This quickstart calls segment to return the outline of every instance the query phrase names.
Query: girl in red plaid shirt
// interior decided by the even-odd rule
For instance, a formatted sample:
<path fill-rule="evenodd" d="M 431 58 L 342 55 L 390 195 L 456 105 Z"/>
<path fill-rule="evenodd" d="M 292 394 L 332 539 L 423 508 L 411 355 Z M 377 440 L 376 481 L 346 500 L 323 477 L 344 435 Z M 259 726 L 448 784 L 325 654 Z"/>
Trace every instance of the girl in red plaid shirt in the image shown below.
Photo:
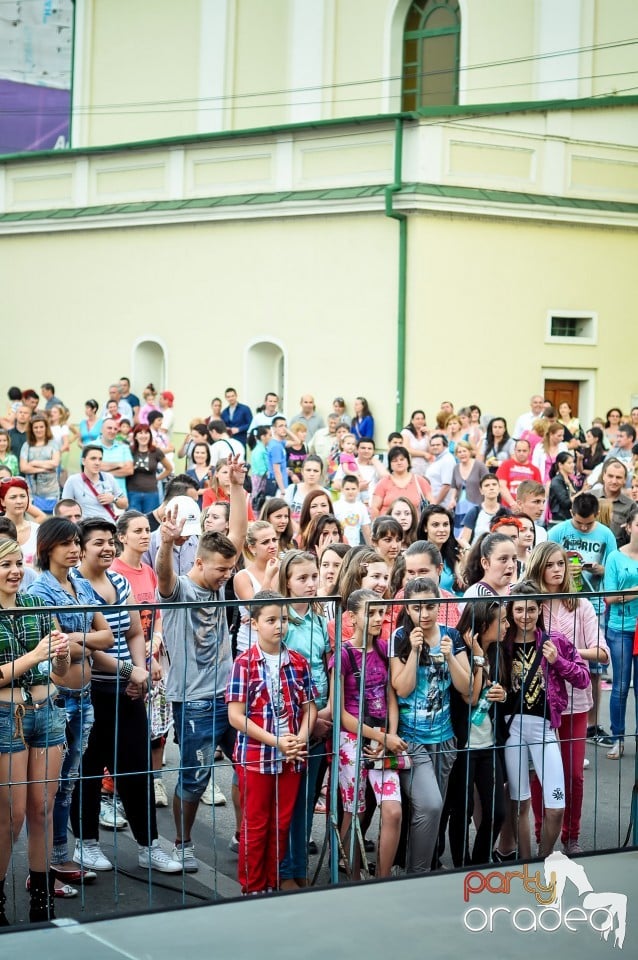
<path fill-rule="evenodd" d="M 288 626 L 287 607 L 281 605 L 282 596 L 272 591 L 257 592 L 251 604 L 251 628 L 258 641 L 235 660 L 226 692 L 230 724 L 238 730 L 234 759 L 239 781 L 242 812 L 238 872 L 238 879 L 245 894 L 278 889 L 280 863 L 286 853 L 288 833 L 307 751 L 307 744 L 316 716 L 314 701 L 316 693 L 307 661 L 299 653 L 288 649 L 283 642 Z"/>

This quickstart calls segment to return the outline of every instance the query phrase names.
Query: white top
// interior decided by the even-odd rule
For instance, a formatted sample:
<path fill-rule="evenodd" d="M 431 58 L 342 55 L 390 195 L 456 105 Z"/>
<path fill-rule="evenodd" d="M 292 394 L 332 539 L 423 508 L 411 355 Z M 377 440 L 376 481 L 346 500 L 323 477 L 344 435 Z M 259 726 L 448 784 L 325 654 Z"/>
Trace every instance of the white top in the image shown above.
<path fill-rule="evenodd" d="M 257 642 L 257 635 L 251 628 L 249 607 L 244 606 L 239 607 L 240 624 L 236 639 L 237 653 L 241 653 Z M 244 569 L 243 573 L 247 574 L 250 579 L 253 590 L 253 595 L 262 589 L 262 585 L 250 570 Z"/>
<path fill-rule="evenodd" d="M 216 440 L 210 447 L 211 457 L 211 466 L 215 468 L 220 459 L 224 459 L 231 455 L 238 455 L 242 463 L 245 459 L 245 453 L 243 445 L 238 441 L 232 438 Z"/>
<path fill-rule="evenodd" d="M 360 500 L 351 503 L 347 502 L 342 497 L 333 504 L 334 515 L 342 525 L 345 538 L 348 544 L 352 547 L 358 546 L 362 543 L 361 536 L 361 528 L 370 524 L 370 518 L 368 510 Z"/>

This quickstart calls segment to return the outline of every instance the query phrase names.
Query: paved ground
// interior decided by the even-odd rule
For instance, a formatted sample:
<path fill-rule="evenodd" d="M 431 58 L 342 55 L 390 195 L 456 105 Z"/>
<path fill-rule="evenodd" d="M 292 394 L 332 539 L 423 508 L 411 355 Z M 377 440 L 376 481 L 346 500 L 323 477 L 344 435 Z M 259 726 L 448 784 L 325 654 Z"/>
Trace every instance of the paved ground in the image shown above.
<path fill-rule="evenodd" d="M 98 874 L 96 882 L 84 888 L 75 900 L 57 900 L 57 916 L 84 920 L 159 907 L 164 908 L 208 902 L 237 896 L 240 891 L 236 881 L 237 857 L 228 850 L 228 842 L 234 828 L 234 818 L 230 797 L 231 770 L 229 764 L 219 764 L 217 768 L 220 786 L 229 799 L 226 807 L 207 807 L 201 804 L 193 837 L 201 866 L 198 873 L 184 878 L 153 873 L 151 877 L 137 865 L 137 847 L 128 829 L 117 833 L 101 830 L 101 844 L 105 854 L 117 864 L 117 871 Z M 626 741 L 625 756 L 621 763 L 605 759 L 606 749 L 587 745 L 590 767 L 585 773 L 585 795 L 581 842 L 586 851 L 618 848 L 623 844 L 627 832 L 635 765 L 635 743 L 632 737 Z M 15 901 L 15 920 L 20 924 L 25 923 L 28 910 L 28 895 L 25 891 L 26 857 L 24 838 L 20 838 L 6 884 L 8 915 L 12 918 Z M 170 851 L 175 836 L 171 808 L 158 810 L 158 827 L 164 848 Z M 163 774 L 170 797 L 176 774 L 170 767 L 177 762 L 177 748 L 170 746 L 168 752 L 168 765 Z M 325 818 L 316 816 L 312 833 L 320 847 L 325 833 Z M 608 729 L 608 692 L 603 692 L 602 723 Z M 328 884 L 327 857 L 318 882 Z M 312 857 L 310 866 L 314 870 L 318 858 Z M 374 824 L 369 835 L 374 837 Z"/>

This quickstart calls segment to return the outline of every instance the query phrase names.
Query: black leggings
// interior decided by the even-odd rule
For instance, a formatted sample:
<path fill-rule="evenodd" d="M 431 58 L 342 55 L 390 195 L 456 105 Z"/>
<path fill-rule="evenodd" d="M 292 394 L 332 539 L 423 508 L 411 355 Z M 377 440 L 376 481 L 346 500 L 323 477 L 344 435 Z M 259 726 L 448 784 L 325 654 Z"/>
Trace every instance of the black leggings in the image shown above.
<path fill-rule="evenodd" d="M 455 867 L 490 863 L 492 848 L 504 821 L 505 813 L 504 781 L 500 749 L 470 749 L 459 751 L 449 779 L 446 804 L 449 808 L 449 830 L 450 850 Z M 470 856 L 469 843 L 469 825 L 473 814 L 475 785 L 480 800 L 481 808 L 481 820 L 476 835 L 474 847 Z"/>
<path fill-rule="evenodd" d="M 158 835 L 157 830 L 153 778 L 150 769 L 149 736 L 146 708 L 143 699 L 133 700 L 123 693 L 118 695 L 113 691 L 99 687 L 94 681 L 91 692 L 95 718 L 82 764 L 82 780 L 77 784 L 72 797 L 70 820 L 75 838 L 85 840 L 97 840 L 99 836 L 99 820 L 101 789 L 104 767 L 108 768 L 113 777 L 134 837 L 140 845 L 149 846 Z"/>

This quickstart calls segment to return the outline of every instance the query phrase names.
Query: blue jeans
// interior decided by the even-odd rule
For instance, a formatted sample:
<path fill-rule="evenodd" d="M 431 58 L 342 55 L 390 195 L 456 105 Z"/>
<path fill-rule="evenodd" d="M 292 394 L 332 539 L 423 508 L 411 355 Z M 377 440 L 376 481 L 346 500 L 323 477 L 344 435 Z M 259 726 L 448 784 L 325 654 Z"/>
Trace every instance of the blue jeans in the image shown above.
<path fill-rule="evenodd" d="M 157 508 L 160 502 L 157 490 L 152 492 L 141 492 L 131 491 L 128 493 L 129 509 L 133 510 L 137 510 L 143 513 L 149 513 Z"/>
<path fill-rule="evenodd" d="M 636 703 L 636 731 L 638 731 L 638 656 L 633 656 L 633 647 L 634 631 L 616 631 L 610 628 L 607 634 L 607 639 L 610 652 L 613 671 L 612 688 L 610 699 L 610 711 L 611 731 L 613 736 L 618 739 L 624 738 L 625 732 L 625 717 L 633 664 L 634 695 Z"/>
<path fill-rule="evenodd" d="M 185 702 L 173 702 L 173 712 L 174 726 L 180 749 L 180 769 L 175 795 L 188 802 L 198 803 L 209 781 L 214 761 L 214 753 L 216 745 L 220 745 L 227 756 L 232 756 L 235 742 L 235 730 L 230 725 L 228 719 L 228 710 L 224 695 L 213 699 Z"/>
<path fill-rule="evenodd" d="M 327 749 L 327 741 L 321 741 L 310 747 L 305 771 L 302 772 L 295 806 L 289 832 L 288 850 L 280 866 L 280 879 L 306 878 L 308 869 L 308 854 L 307 847 L 311 833 L 314 813 L 316 782 L 322 759 Z"/>
<path fill-rule="evenodd" d="M 11 702 L 0 701 L 0 754 L 22 752 L 29 748 L 48 749 L 55 746 L 61 746 L 64 750 L 66 720 L 64 710 L 59 707 L 57 695 L 46 699 L 36 706 L 23 704 L 21 699 Z M 16 709 L 19 705 L 23 710 L 16 715 Z"/>
<path fill-rule="evenodd" d="M 94 721 L 94 713 L 90 695 L 90 684 L 80 690 L 58 687 L 59 695 L 65 702 L 67 752 L 63 762 L 58 789 L 55 799 L 53 815 L 53 841 L 52 864 L 65 863 L 68 859 L 67 829 L 73 791 L 81 774 L 81 760 L 87 746 L 90 732 Z"/>

